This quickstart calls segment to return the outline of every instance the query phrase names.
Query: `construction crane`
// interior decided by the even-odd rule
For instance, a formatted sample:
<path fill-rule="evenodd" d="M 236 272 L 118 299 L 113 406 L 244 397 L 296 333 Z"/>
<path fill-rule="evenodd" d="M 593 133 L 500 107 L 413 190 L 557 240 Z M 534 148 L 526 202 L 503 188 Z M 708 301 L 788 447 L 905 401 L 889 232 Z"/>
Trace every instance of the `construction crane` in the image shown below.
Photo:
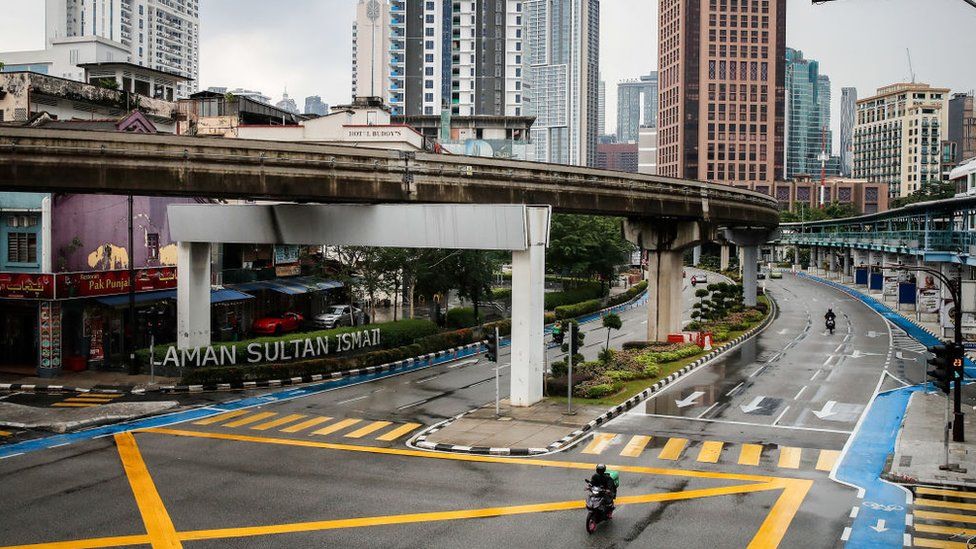
<path fill-rule="evenodd" d="M 907 61 L 908 59 L 909 74 L 911 81 L 914 84 L 916 81 L 916 76 L 913 67 L 911 59 L 910 49 L 906 47 Z"/>

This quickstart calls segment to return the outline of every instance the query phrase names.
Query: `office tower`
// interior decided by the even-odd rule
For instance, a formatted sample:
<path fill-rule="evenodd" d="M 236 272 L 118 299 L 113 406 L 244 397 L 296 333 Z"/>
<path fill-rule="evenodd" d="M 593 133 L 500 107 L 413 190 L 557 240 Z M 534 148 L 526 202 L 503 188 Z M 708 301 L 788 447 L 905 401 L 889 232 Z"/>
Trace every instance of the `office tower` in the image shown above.
<path fill-rule="evenodd" d="M 892 198 L 908 196 L 928 183 L 941 180 L 941 146 L 947 135 L 948 108 L 947 104 L 949 89 L 935 88 L 923 83 L 897 83 L 877 89 L 877 95 L 858 100 L 854 133 L 854 178 L 889 183 L 889 193 Z"/>
<path fill-rule="evenodd" d="M 974 113 L 974 92 L 953 94 L 948 104 L 948 140 L 955 144 L 955 151 L 953 163 L 957 164 L 976 156 L 976 113 Z"/>
<path fill-rule="evenodd" d="M 320 96 L 310 96 L 305 98 L 304 114 L 311 114 L 323 116 L 329 113 L 329 105 L 323 102 Z"/>
<path fill-rule="evenodd" d="M 657 149 L 658 131 L 657 127 L 643 126 L 639 128 L 638 145 L 638 173 L 654 175 L 658 173 L 657 160 Z"/>
<path fill-rule="evenodd" d="M 856 88 L 850 87 L 843 87 L 841 101 L 840 147 L 841 171 L 842 175 L 849 177 L 853 172 L 853 129 L 855 124 L 856 110 L 857 92 Z"/>
<path fill-rule="evenodd" d="M 786 0 L 659 0 L 659 11 L 659 174 L 748 186 L 756 182 L 772 182 L 783 177 L 783 147 L 785 99 L 785 58 Z"/>
<path fill-rule="evenodd" d="M 617 92 L 617 140 L 622 143 L 638 141 L 638 129 L 643 126 L 656 127 L 657 123 L 658 97 L 658 74 L 655 70 L 649 74 L 642 76 L 638 79 L 625 81 L 618 83 Z"/>
<path fill-rule="evenodd" d="M 802 51 L 787 48 L 785 68 L 786 90 L 786 141 L 785 178 L 792 181 L 799 175 L 811 175 L 819 179 L 821 172 L 820 154 L 825 153 L 829 160 L 832 150 L 832 132 L 830 128 L 830 79 L 819 71 L 819 63 L 815 60 L 805 59 Z M 828 170 L 828 175 L 839 175 L 835 167 Z"/>
<path fill-rule="evenodd" d="M 601 78 L 599 81 L 598 104 L 598 123 L 597 136 L 604 136 L 606 132 L 605 120 L 606 122 L 606 83 Z"/>
<path fill-rule="evenodd" d="M 596 160 L 596 147 L 599 112 L 599 30 L 600 0 L 524 0 L 523 4 L 525 17 L 526 114 L 537 117 L 531 131 L 536 160 L 562 164 L 595 166 Z"/>
<path fill-rule="evenodd" d="M 356 19 L 353 24 L 352 68 L 352 94 L 354 98 L 358 96 L 369 96 L 386 97 L 389 85 L 390 68 L 390 45 L 389 41 L 390 25 L 390 7 L 387 0 L 359 0 L 356 13 Z"/>

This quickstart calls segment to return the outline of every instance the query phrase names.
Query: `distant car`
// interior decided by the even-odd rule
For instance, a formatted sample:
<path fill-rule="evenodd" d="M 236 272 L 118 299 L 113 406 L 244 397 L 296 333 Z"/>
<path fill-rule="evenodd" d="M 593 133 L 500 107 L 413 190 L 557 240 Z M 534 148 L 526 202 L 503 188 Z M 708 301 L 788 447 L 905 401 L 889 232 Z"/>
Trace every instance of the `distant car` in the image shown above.
<path fill-rule="evenodd" d="M 365 324 L 368 320 L 368 318 L 361 309 L 353 307 L 351 316 L 350 314 L 350 305 L 333 305 L 328 311 L 315 316 L 311 324 L 315 327 L 321 329 L 330 329 L 344 326 L 359 325 Z"/>
<path fill-rule="evenodd" d="M 766 275 L 764 272 L 760 271 L 757 274 L 757 280 L 764 280 L 766 279 Z"/>
<path fill-rule="evenodd" d="M 252 330 L 255 334 L 272 335 L 276 335 L 284 333 L 292 332 L 300 328 L 305 318 L 300 314 L 292 312 L 286 312 L 279 315 L 270 315 L 256 319 L 253 323 Z"/>
<path fill-rule="evenodd" d="M 708 283 L 707 275 L 701 274 L 697 274 L 691 276 L 690 283 L 694 286 L 700 283 Z"/>
<path fill-rule="evenodd" d="M 782 279 L 783 276 L 781 271 L 777 269 L 770 272 L 770 278 L 773 279 Z"/>

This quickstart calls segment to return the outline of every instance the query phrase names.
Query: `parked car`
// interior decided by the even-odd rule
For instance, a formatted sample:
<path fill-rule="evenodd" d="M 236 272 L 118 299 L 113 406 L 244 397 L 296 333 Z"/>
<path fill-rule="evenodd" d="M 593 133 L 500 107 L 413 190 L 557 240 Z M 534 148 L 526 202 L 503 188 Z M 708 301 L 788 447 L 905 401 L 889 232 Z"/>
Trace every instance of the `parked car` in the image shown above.
<path fill-rule="evenodd" d="M 778 269 L 776 269 L 771 271 L 770 276 L 771 279 L 782 279 L 783 275 L 782 276 L 782 271 Z"/>
<path fill-rule="evenodd" d="M 293 312 L 285 312 L 279 315 L 270 315 L 256 319 L 253 323 L 252 330 L 255 334 L 272 335 L 276 335 L 294 331 L 300 328 L 304 320 L 303 315 Z"/>
<path fill-rule="evenodd" d="M 361 325 L 368 323 L 368 317 L 360 308 L 352 307 L 352 315 L 350 315 L 350 305 L 333 305 L 328 311 L 315 316 L 311 324 L 316 328 L 323 329 L 330 329 L 344 326 Z"/>
<path fill-rule="evenodd" d="M 766 275 L 764 272 L 760 271 L 758 271 L 757 274 L 757 280 L 764 280 L 766 279 Z"/>
<path fill-rule="evenodd" d="M 694 286 L 700 283 L 708 283 L 707 275 L 701 274 L 692 275 L 690 282 Z"/>

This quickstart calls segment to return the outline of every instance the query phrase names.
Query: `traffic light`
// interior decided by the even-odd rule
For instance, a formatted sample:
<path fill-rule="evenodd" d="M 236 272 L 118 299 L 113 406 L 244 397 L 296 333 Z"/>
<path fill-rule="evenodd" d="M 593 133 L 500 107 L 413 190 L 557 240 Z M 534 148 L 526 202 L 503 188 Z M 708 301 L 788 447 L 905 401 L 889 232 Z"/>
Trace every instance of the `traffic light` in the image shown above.
<path fill-rule="evenodd" d="M 582 347 L 584 335 L 576 324 L 570 322 L 569 329 L 569 338 L 568 351 L 571 356 L 577 355 Z"/>
<path fill-rule="evenodd" d="M 497 362 L 498 352 L 498 341 L 495 333 L 493 331 L 488 334 L 486 345 L 486 352 L 485 357 L 491 362 Z"/>
<path fill-rule="evenodd" d="M 932 380 L 933 384 L 940 389 L 943 393 L 948 395 L 950 392 L 950 381 L 952 378 L 950 350 L 946 345 L 937 345 L 926 348 L 933 356 L 926 361 L 933 368 L 928 370 L 928 375 Z"/>
<path fill-rule="evenodd" d="M 947 345 L 950 370 L 950 380 L 954 381 L 963 379 L 964 373 L 964 366 L 965 350 L 962 344 L 953 342 Z"/>
<path fill-rule="evenodd" d="M 564 339 L 564 335 L 561 323 L 557 322 L 554 326 L 552 332 L 553 339 L 554 343 L 559 344 L 557 345 L 562 345 Z"/>

